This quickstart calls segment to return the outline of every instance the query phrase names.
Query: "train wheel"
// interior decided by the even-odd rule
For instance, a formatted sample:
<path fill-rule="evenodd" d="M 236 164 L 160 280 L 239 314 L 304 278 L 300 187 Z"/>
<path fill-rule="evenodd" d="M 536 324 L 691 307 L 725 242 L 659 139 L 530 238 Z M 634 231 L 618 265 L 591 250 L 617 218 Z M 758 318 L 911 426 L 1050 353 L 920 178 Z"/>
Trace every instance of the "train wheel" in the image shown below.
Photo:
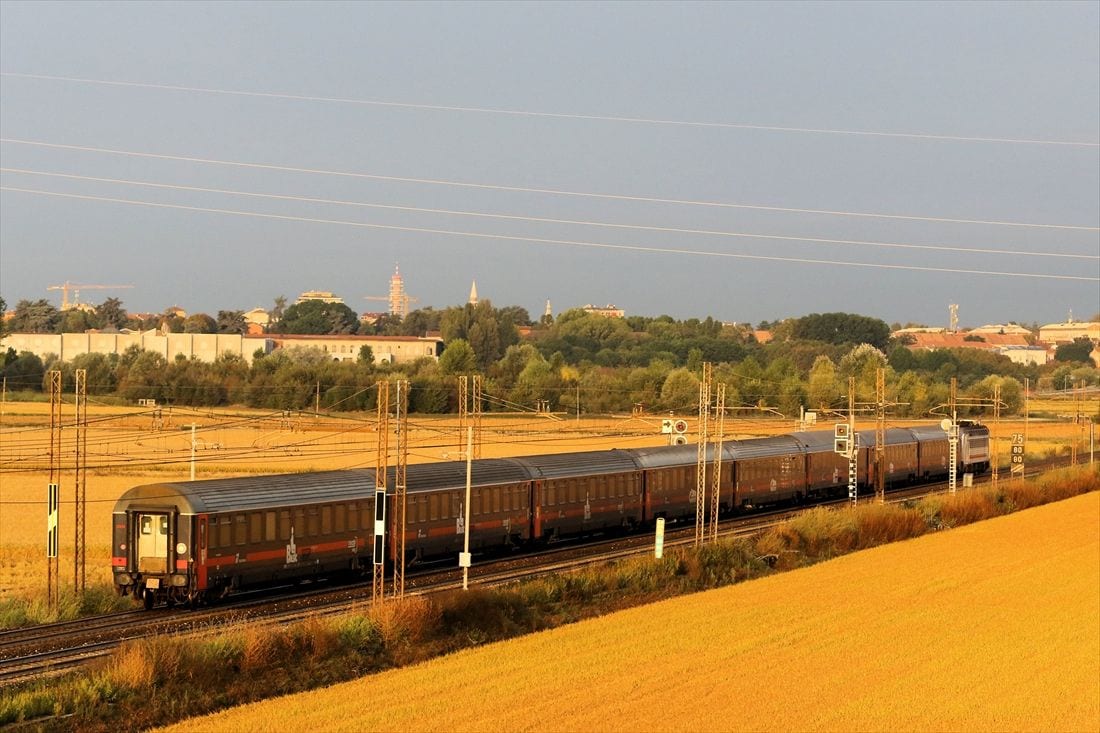
<path fill-rule="evenodd" d="M 145 610 L 150 610 L 153 608 L 155 600 L 155 594 L 150 590 L 146 589 L 143 594 L 143 603 Z"/>

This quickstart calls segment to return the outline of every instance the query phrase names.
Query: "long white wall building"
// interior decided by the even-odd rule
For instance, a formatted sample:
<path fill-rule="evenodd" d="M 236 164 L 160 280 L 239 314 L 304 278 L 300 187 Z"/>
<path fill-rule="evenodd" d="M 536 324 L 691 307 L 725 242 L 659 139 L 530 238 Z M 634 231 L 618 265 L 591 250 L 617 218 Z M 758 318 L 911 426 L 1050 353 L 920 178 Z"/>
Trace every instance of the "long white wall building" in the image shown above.
<path fill-rule="evenodd" d="M 179 355 L 212 363 L 222 353 L 238 354 L 250 365 L 257 350 L 267 354 L 279 349 L 288 349 L 298 347 L 317 348 L 330 354 L 334 361 L 355 361 L 363 345 L 370 346 L 375 363 L 408 363 L 424 357 L 438 359 L 444 346 L 440 337 L 386 337 L 343 335 L 293 335 L 271 334 L 262 335 L 162 333 L 154 329 L 143 332 L 39 334 L 9 334 L 0 341 L 0 348 L 33 353 L 41 358 L 53 354 L 65 362 L 85 353 L 121 354 L 132 346 L 157 353 L 172 361 Z"/>

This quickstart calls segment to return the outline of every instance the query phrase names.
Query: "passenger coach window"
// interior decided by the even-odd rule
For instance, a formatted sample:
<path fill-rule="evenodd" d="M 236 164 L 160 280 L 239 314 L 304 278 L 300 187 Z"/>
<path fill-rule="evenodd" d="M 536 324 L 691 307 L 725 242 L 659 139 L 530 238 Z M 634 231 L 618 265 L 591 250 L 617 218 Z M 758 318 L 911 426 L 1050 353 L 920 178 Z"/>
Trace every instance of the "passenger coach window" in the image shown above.
<path fill-rule="evenodd" d="M 439 519 L 439 501 L 440 497 L 436 494 L 431 494 L 429 502 L 429 519 L 433 521 Z"/>
<path fill-rule="evenodd" d="M 317 507 L 314 506 L 307 509 L 307 520 L 309 535 L 312 536 L 317 536 L 320 528 L 320 519 Z"/>
<path fill-rule="evenodd" d="M 305 517 L 305 510 L 302 508 L 298 508 L 294 510 L 294 526 L 296 538 L 303 538 L 308 536 L 308 529 Z"/>
<path fill-rule="evenodd" d="M 337 533 L 343 533 L 346 529 L 346 506 L 342 504 L 338 504 L 333 507 L 334 517 L 334 528 Z"/>
<path fill-rule="evenodd" d="M 246 515 L 240 514 L 235 516 L 234 521 L 234 541 L 236 545 L 242 545 L 246 544 L 247 538 L 247 520 Z"/>
<path fill-rule="evenodd" d="M 332 530 L 332 506 L 323 506 L 321 509 L 321 534 L 326 535 L 331 534 Z"/>
<path fill-rule="evenodd" d="M 262 515 L 258 512 L 254 512 L 248 515 L 249 521 L 249 542 L 254 543 L 259 543 L 262 539 Z"/>
<path fill-rule="evenodd" d="M 501 493 L 505 490 L 499 487 L 492 490 L 492 510 L 495 514 L 501 512 Z"/>
<path fill-rule="evenodd" d="M 351 503 L 347 505 L 347 513 L 348 521 L 347 530 L 354 531 L 358 529 L 358 513 L 359 511 L 357 503 Z"/>
<path fill-rule="evenodd" d="M 279 536 L 281 540 L 289 540 L 290 532 L 290 510 L 281 510 L 279 514 Z"/>
<path fill-rule="evenodd" d="M 217 520 L 219 522 L 218 531 L 218 540 L 217 545 L 221 548 L 228 548 L 231 544 L 231 527 L 232 517 L 227 515 Z"/>
<path fill-rule="evenodd" d="M 273 510 L 265 513 L 265 533 L 264 537 L 265 541 L 270 542 L 274 541 L 276 538 L 276 514 Z"/>

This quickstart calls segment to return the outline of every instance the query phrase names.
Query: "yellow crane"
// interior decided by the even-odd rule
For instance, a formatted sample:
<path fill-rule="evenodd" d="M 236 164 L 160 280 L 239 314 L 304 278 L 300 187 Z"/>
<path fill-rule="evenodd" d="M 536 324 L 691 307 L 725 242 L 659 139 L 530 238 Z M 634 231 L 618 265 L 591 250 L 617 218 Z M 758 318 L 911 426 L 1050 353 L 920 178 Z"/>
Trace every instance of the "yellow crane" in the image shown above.
<path fill-rule="evenodd" d="M 79 305 L 79 296 L 80 290 L 84 290 L 97 289 L 102 290 L 125 289 L 132 288 L 132 285 L 112 285 L 90 284 L 76 284 L 66 281 L 65 283 L 57 285 L 48 286 L 47 290 L 51 291 L 58 290 L 62 291 L 62 297 L 61 310 L 63 311 L 75 308 Z M 70 289 L 73 293 L 73 298 L 70 302 L 69 295 Z"/>

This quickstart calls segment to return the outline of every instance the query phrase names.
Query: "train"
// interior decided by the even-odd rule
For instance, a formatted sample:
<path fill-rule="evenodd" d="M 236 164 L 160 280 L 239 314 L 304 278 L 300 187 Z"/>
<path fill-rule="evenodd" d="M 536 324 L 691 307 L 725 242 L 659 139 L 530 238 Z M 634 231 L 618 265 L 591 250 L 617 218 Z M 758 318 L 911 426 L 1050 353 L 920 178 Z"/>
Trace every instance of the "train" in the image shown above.
<path fill-rule="evenodd" d="M 405 564 L 458 554 L 465 542 L 466 461 L 407 465 L 405 546 L 403 558 L 386 509 L 393 495 L 375 512 L 376 473 L 372 468 L 146 484 L 129 489 L 117 500 L 112 513 L 112 582 L 118 593 L 140 599 L 147 609 L 161 604 L 194 606 L 237 592 L 368 570 L 377 552 Z M 698 446 L 690 444 L 472 460 L 470 464 L 469 550 L 487 552 L 547 543 L 566 538 L 653 526 L 654 521 L 695 522 Z M 833 431 L 812 431 L 722 442 L 719 481 L 720 514 L 730 515 L 769 506 L 813 503 L 848 493 L 849 460 L 835 451 Z M 947 433 L 937 424 L 885 430 L 884 482 L 888 486 L 943 480 L 948 474 L 950 450 Z M 989 429 L 976 422 L 960 421 L 956 468 L 959 473 L 982 473 L 990 467 Z M 855 476 L 861 491 L 876 485 L 876 431 L 860 431 Z M 716 443 L 707 444 L 705 486 L 712 487 Z M 387 527 L 375 548 L 376 519 Z M 394 468 L 389 468 L 386 485 L 394 487 Z"/>

